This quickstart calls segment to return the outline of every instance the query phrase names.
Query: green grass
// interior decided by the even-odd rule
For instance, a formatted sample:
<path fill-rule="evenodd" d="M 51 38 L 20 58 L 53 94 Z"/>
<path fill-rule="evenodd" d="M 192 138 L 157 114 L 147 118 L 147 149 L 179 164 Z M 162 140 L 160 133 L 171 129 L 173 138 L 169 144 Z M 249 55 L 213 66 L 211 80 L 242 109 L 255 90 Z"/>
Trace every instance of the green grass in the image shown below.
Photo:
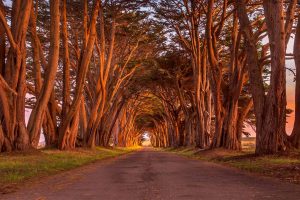
<path fill-rule="evenodd" d="M 24 153 L 20 152 L 16 153 L 0 154 L 0 189 L 7 185 L 19 183 L 25 180 L 30 179 L 34 177 L 36 178 L 48 175 L 54 174 L 61 171 L 68 170 L 90 163 L 100 160 L 114 157 L 131 152 L 138 149 L 140 147 L 125 148 L 121 148 L 109 149 L 97 147 L 95 150 L 80 149 L 72 151 L 68 151 L 50 150 L 52 149 L 28 152 Z"/>
<path fill-rule="evenodd" d="M 199 150 L 192 148 L 168 148 L 163 150 L 194 159 L 212 162 L 217 163 L 231 167 L 237 168 L 243 170 L 267 176 L 275 177 L 288 182 L 296 183 L 300 184 L 300 151 L 294 151 L 282 154 L 272 155 L 258 156 L 254 155 L 254 148 L 245 148 L 241 152 L 222 149 L 206 150 Z M 249 141 L 247 141 L 247 145 L 249 145 Z M 249 146 L 253 146 L 252 144 Z"/>

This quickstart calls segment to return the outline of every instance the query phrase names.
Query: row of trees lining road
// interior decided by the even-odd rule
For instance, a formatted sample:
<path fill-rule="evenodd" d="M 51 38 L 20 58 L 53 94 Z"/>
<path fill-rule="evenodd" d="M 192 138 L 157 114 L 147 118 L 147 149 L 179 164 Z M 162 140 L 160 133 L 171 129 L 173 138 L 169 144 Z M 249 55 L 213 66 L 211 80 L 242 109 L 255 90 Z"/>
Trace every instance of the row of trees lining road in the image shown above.
<path fill-rule="evenodd" d="M 77 146 L 84 146 L 107 145 L 112 125 L 130 95 L 126 88 L 130 83 L 130 79 L 146 57 L 151 55 L 150 48 L 152 44 L 150 31 L 151 23 L 147 18 L 148 14 L 139 9 L 145 5 L 144 1 L 131 2 L 127 1 L 68 1 L 64 0 L 38 1 L 25 1 L 17 0 L 10 2 L 1 2 L 1 47 L 0 88 L 1 92 L 0 133 L 0 151 L 24 150 L 37 147 L 42 132 L 45 137 L 46 146 L 55 146 L 61 149 L 71 149 Z M 25 114 L 26 108 L 31 110 L 30 115 Z M 28 124 L 25 123 L 25 117 L 29 118 Z"/>
<path fill-rule="evenodd" d="M 256 128 L 256 154 L 274 153 L 300 147 L 300 52 L 300 25 L 299 21 L 300 7 L 297 0 L 282 1 L 254 0 L 140 0 L 133 1 L 119 0 L 31 0 L 23 1 L 19 0 L 7 1 L 0 0 L 0 152 L 5 152 L 37 148 L 43 133 L 46 145 L 64 150 L 80 147 L 110 146 L 133 146 L 141 143 L 143 133 L 149 132 L 152 145 L 159 147 L 174 147 L 187 146 L 205 149 L 220 147 L 233 150 L 241 150 L 242 137 L 249 134 L 245 128 L 246 123 Z M 292 135 L 286 134 L 286 122 L 291 110 L 287 109 L 286 70 L 291 70 L 295 75 L 295 121 Z M 287 60 L 294 60 L 295 68 L 287 69 L 286 64 Z M 293 53 L 286 53 L 289 46 L 295 47 Z"/>
<path fill-rule="evenodd" d="M 196 119 L 196 133 L 192 135 L 189 126 L 185 123 L 185 134 L 181 137 L 183 141 L 193 135 L 196 137 L 196 146 L 204 148 L 209 144 L 210 148 L 223 147 L 229 149 L 240 150 L 244 123 L 249 117 L 254 119 L 250 121 L 255 122 L 256 136 L 256 154 L 273 153 L 295 147 L 299 148 L 299 94 L 298 87 L 296 87 L 296 107 L 295 112 L 296 118 L 293 132 L 291 136 L 286 134 L 286 117 L 288 113 L 286 95 L 286 70 L 285 63 L 287 59 L 294 58 L 296 69 L 296 84 L 299 86 L 299 70 L 297 54 L 300 33 L 298 24 L 299 6 L 297 0 L 285 1 L 248 1 L 244 0 L 230 1 L 225 0 L 219 1 L 215 0 L 203 1 L 183 0 L 167 1 L 161 0 L 153 3 L 158 20 L 162 20 L 179 46 L 189 57 L 191 64 L 194 88 L 193 96 L 188 103 L 181 101 L 182 111 L 187 121 L 191 122 L 187 109 L 193 108 Z M 295 37 L 294 44 L 294 54 L 289 55 L 285 52 L 291 37 Z M 178 98 L 183 99 L 179 87 Z M 210 120 L 214 122 L 214 128 L 210 128 Z M 155 143 L 161 136 L 156 134 Z M 212 109 L 210 105 L 210 94 L 212 98 Z M 191 92 L 186 87 L 185 92 Z M 204 113 L 211 119 L 206 119 Z M 159 126 L 164 126 L 165 120 Z M 165 142 L 159 141 L 159 146 Z M 211 138 L 206 141 L 206 137 Z"/>

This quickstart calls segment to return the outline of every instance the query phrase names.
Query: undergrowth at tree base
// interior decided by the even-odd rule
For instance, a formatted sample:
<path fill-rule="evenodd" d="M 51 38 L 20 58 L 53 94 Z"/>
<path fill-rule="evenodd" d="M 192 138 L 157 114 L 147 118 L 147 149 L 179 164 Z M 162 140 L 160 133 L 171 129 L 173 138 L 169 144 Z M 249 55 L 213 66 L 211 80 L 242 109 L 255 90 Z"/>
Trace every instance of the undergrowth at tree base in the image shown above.
<path fill-rule="evenodd" d="M 254 151 L 248 150 L 239 152 L 235 151 L 227 150 L 222 148 L 210 150 L 201 150 L 193 148 L 166 148 L 162 150 L 195 159 L 217 163 L 227 166 L 236 168 L 250 172 L 265 176 L 278 178 L 284 181 L 293 183 L 300 184 L 300 151 L 292 151 L 279 154 L 271 155 L 255 156 Z"/>

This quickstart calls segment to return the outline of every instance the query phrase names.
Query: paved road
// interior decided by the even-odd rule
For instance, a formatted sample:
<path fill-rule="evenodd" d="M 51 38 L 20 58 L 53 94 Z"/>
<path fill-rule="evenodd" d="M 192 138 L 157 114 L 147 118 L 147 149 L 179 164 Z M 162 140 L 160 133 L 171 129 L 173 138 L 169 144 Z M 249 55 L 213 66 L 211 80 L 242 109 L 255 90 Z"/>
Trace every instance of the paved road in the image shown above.
<path fill-rule="evenodd" d="M 118 158 L 100 162 L 64 173 L 47 178 L 43 180 L 26 186 L 21 190 L 15 193 L 0 197 L 4 199 L 24 199 L 28 200 L 32 199 L 75 200 L 79 199 L 98 200 L 192 200 L 200 199 L 219 200 L 242 200 L 255 199 L 259 200 L 268 199 L 273 200 L 282 199 L 287 200 L 300 199 L 300 186 L 292 184 L 282 183 L 280 181 L 267 178 L 263 178 L 243 173 L 237 170 L 210 163 L 184 158 L 170 153 L 156 151 L 149 148 Z"/>

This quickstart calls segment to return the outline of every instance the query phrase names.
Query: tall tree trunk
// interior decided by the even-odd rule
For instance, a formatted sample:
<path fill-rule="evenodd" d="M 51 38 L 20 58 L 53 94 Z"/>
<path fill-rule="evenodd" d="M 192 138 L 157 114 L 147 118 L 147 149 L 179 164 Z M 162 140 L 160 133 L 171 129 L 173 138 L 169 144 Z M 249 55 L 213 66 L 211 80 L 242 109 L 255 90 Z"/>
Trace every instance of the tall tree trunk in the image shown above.
<path fill-rule="evenodd" d="M 63 95 L 62 114 L 62 118 L 66 117 L 66 115 L 69 109 L 70 105 L 70 65 L 69 50 L 68 39 L 67 20 L 67 4 L 66 0 L 63 0 L 62 3 L 62 12 L 61 10 L 62 16 L 62 29 L 63 57 Z"/>
<path fill-rule="evenodd" d="M 96 38 L 96 23 L 99 10 L 100 2 L 100 0 L 95 0 L 94 3 L 94 8 L 90 22 L 88 40 L 86 48 L 83 51 L 79 64 L 79 71 L 77 76 L 76 83 L 75 94 L 71 105 L 69 111 L 64 119 L 62 119 L 59 132 L 59 138 L 58 143 L 59 149 L 65 149 L 69 148 L 66 144 L 66 140 L 68 133 L 72 126 L 72 124 L 74 125 L 76 113 L 80 112 L 80 106 L 85 84 L 86 76 L 94 47 L 95 42 Z"/>
<path fill-rule="evenodd" d="M 23 150 L 29 148 L 29 138 L 25 123 L 25 104 L 26 84 L 25 80 L 26 74 L 26 50 L 25 41 L 30 15 L 32 0 L 26 1 L 14 1 L 12 7 L 13 7 L 11 21 L 11 28 L 9 28 L 3 10 L 0 10 L 0 21 L 6 33 L 10 46 L 6 59 L 5 69 L 1 71 L 4 73 L 4 79 L 0 73 L 0 89 L 2 106 L 5 128 L 1 127 L 4 133 L 6 150 Z"/>
<path fill-rule="evenodd" d="M 283 19 L 283 0 L 275 1 L 264 1 L 264 7 L 271 50 L 271 73 L 270 88 L 266 97 L 265 93 L 262 76 L 259 66 L 258 56 L 256 44 L 249 18 L 248 19 L 245 0 L 236 1 L 237 12 L 245 40 L 245 46 L 247 53 L 247 61 L 249 70 L 251 91 L 253 99 L 256 119 L 256 154 L 261 154 L 274 153 L 280 150 L 284 149 L 285 131 L 286 100 L 285 89 L 285 50 L 286 46 L 285 41 L 285 33 Z"/>
<path fill-rule="evenodd" d="M 257 133 L 256 153 L 260 154 L 267 153 L 274 153 L 280 150 L 284 150 L 285 146 L 284 142 L 286 135 L 285 129 L 286 121 L 286 85 L 285 62 L 285 51 L 286 47 L 285 40 L 284 19 L 283 12 L 283 0 L 279 0 L 275 2 L 264 0 L 263 4 L 264 8 L 269 39 L 270 40 L 271 60 L 271 70 L 270 87 L 266 99 L 266 107 L 264 111 L 265 115 L 263 121 L 262 127 L 258 127 L 256 128 L 261 129 L 261 133 Z"/>
<path fill-rule="evenodd" d="M 60 41 L 59 38 L 60 34 L 59 30 L 60 20 L 60 10 L 59 8 L 60 4 L 60 0 L 51 0 L 50 5 L 51 26 L 50 27 L 50 51 L 48 67 L 47 67 L 43 84 L 41 91 L 35 106 L 32 111 L 29 120 L 28 125 L 28 129 L 30 133 L 30 137 L 32 146 L 37 147 L 39 140 L 39 133 L 41 129 L 45 113 L 54 85 L 57 69 L 59 57 L 59 46 Z"/>

